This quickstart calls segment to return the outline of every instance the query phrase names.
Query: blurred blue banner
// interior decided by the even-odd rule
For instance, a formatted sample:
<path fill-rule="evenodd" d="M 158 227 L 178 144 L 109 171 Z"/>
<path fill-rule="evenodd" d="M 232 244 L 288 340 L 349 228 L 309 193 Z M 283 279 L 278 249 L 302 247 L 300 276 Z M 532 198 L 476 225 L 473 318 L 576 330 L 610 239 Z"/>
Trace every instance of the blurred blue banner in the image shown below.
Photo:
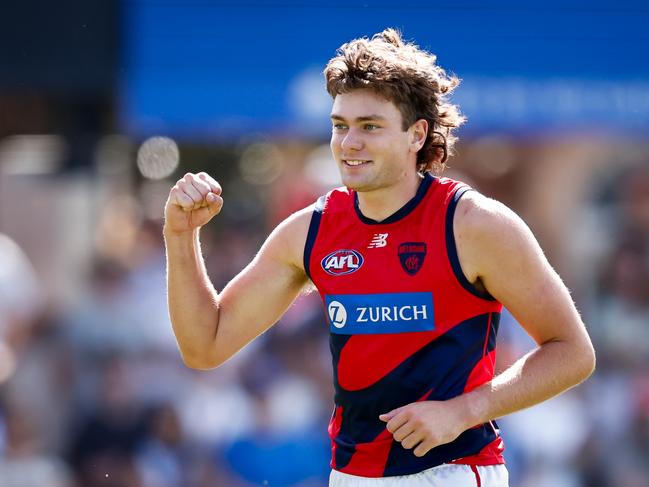
<path fill-rule="evenodd" d="M 504 130 L 513 132 L 571 128 L 649 131 L 649 33 L 649 6 L 642 0 L 627 0 L 612 4 L 603 0 L 583 1 L 505 2 L 337 1 L 320 2 L 289 0 L 282 1 L 126 0 L 124 5 L 122 85 L 120 91 L 120 117 L 123 130 L 138 137 L 162 132 L 183 139 L 202 139 L 263 134 L 277 136 L 322 136 L 328 132 L 330 100 L 325 91 L 321 71 L 338 46 L 355 37 L 368 36 L 387 27 L 397 27 L 410 39 L 437 55 L 440 65 L 464 80 L 455 97 L 470 120 L 468 127 L 474 131 Z"/>

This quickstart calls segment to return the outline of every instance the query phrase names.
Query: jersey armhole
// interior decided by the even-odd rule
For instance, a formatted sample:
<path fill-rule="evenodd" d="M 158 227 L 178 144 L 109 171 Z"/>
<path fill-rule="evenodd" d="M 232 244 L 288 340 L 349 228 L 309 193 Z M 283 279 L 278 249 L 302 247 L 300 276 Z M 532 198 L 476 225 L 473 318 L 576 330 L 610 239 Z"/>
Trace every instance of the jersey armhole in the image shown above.
<path fill-rule="evenodd" d="M 487 292 L 483 292 L 475 287 L 466 277 L 461 267 L 457 250 L 453 227 L 455 212 L 460 199 L 465 194 L 473 189 L 467 186 L 461 186 L 454 193 L 447 209 L 445 225 L 445 235 L 448 258 L 455 276 L 464 289 L 479 298 L 490 301 L 496 301 L 496 299 Z"/>
<path fill-rule="evenodd" d="M 306 240 L 303 258 L 303 262 L 305 271 L 310 280 L 313 281 L 310 270 L 310 260 L 312 251 L 318 232 L 326 199 L 326 195 L 319 197 L 314 207 L 310 222 Z"/>

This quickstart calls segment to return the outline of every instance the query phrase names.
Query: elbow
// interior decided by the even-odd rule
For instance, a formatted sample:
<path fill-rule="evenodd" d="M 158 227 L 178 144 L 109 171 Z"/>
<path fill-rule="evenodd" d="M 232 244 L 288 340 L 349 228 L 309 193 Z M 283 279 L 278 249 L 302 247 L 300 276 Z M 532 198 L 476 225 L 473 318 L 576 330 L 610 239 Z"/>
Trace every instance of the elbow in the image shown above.
<path fill-rule="evenodd" d="M 591 342 L 589 341 L 583 348 L 579 356 L 582 359 L 578 361 L 579 365 L 579 378 L 578 382 L 582 382 L 589 378 L 594 372 L 596 368 L 596 354 Z"/>
<path fill-rule="evenodd" d="M 210 370 L 216 368 L 225 361 L 205 353 L 192 353 L 181 350 L 181 357 L 185 366 L 191 369 L 198 370 Z"/>
<path fill-rule="evenodd" d="M 590 377 L 595 371 L 596 369 L 596 354 L 593 346 L 590 343 L 589 352 L 589 360 L 588 365 L 589 363 L 588 373 L 586 377 L 586 378 Z"/>

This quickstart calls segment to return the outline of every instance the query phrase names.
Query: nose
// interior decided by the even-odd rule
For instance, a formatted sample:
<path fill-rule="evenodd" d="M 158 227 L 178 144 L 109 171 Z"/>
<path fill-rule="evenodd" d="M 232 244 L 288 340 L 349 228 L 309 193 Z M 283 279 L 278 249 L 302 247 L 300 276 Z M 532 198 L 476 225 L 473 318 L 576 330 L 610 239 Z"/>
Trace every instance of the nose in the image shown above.
<path fill-rule="evenodd" d="M 363 143 L 362 139 L 357 132 L 353 129 L 349 129 L 343 138 L 341 142 L 341 148 L 345 151 L 357 151 L 363 149 Z"/>

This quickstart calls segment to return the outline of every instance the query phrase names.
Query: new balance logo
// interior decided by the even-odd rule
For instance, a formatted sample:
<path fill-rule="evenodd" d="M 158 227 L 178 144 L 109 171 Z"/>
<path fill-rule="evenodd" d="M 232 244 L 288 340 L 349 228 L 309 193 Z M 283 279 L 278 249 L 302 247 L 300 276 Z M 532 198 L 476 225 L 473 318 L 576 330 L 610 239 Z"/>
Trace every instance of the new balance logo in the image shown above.
<path fill-rule="evenodd" d="M 373 235 L 373 237 L 370 243 L 367 248 L 369 249 L 372 248 L 378 248 L 385 247 L 387 244 L 388 233 L 378 233 Z"/>

